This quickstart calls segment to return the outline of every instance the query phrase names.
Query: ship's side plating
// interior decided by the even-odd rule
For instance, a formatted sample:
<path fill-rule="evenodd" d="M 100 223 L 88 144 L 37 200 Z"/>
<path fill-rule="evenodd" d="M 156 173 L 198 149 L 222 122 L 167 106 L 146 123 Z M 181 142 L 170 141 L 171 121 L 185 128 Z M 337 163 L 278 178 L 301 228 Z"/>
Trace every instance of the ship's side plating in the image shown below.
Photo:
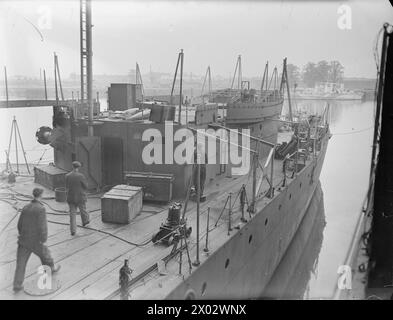
<path fill-rule="evenodd" d="M 224 298 L 232 299 L 237 298 L 257 298 L 261 296 L 273 273 L 284 254 L 301 222 L 316 188 L 327 148 L 329 134 L 326 134 L 321 143 L 321 150 L 315 159 L 300 171 L 295 178 L 288 182 L 287 186 L 276 192 L 275 197 L 266 204 L 262 199 L 256 205 L 256 214 L 238 231 L 232 235 L 224 245 L 216 249 L 206 261 L 202 264 L 187 278 L 174 289 L 166 298 L 170 299 L 199 298 L 203 299 Z"/>

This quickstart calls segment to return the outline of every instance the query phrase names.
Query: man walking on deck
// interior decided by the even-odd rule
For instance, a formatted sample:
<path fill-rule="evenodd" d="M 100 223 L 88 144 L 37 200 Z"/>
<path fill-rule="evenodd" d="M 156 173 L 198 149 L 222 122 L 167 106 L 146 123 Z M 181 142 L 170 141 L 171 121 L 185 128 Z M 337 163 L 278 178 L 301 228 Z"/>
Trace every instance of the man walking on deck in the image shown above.
<path fill-rule="evenodd" d="M 40 258 L 42 265 L 50 266 L 52 273 L 56 273 L 60 268 L 60 266 L 55 266 L 49 250 L 45 244 L 47 240 L 47 224 L 45 208 L 40 201 L 43 191 L 41 188 L 34 188 L 33 193 L 34 199 L 23 208 L 17 225 L 18 231 L 19 232 L 17 254 L 16 269 L 14 279 L 13 288 L 14 292 L 18 292 L 23 289 L 23 284 L 26 266 L 31 253 L 35 254 Z"/>
<path fill-rule="evenodd" d="M 70 216 L 70 227 L 71 235 L 75 235 L 76 231 L 76 214 L 78 207 L 80 212 L 83 227 L 90 222 L 89 214 L 86 210 L 86 204 L 87 196 L 86 198 L 87 182 L 85 176 L 79 172 L 79 168 L 81 167 L 81 163 L 77 161 L 72 162 L 73 171 L 67 174 L 65 178 L 66 182 L 67 196 L 67 201 L 69 206 Z"/>

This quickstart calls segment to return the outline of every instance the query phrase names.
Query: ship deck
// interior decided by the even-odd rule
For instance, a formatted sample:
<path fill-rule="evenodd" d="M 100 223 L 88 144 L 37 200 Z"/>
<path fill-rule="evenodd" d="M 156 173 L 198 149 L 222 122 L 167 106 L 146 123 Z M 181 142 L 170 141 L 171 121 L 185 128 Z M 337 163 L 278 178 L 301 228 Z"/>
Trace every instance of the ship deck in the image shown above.
<path fill-rule="evenodd" d="M 48 295 L 40 296 L 27 295 L 24 291 L 14 294 L 12 290 L 12 284 L 16 261 L 18 212 L 14 209 L 21 208 L 29 201 L 26 197 L 36 185 L 31 177 L 18 177 L 16 185 L 1 183 L 0 223 L 0 299 L 119 299 L 118 282 L 119 269 L 127 258 L 133 272 L 132 277 L 137 277 L 169 255 L 172 247 L 148 242 L 166 218 L 168 206 L 145 202 L 141 212 L 127 225 L 105 223 L 101 222 L 100 199 L 101 194 L 89 195 L 87 206 L 91 216 L 91 221 L 87 228 L 78 227 L 77 236 L 71 236 L 69 230 L 69 217 L 67 213 L 68 207 L 66 203 L 55 202 L 53 191 L 45 189 L 44 202 L 47 211 L 48 227 L 48 246 L 56 263 L 62 264 L 60 272 L 53 276 L 52 282 L 57 281 L 60 285 L 58 290 Z M 240 204 L 237 196 L 242 184 L 246 184 L 247 195 L 251 195 L 252 176 L 222 177 L 205 187 L 206 201 L 200 204 L 200 260 L 201 264 L 245 225 L 241 220 Z M 179 255 L 170 259 L 164 270 L 154 268 L 132 286 L 130 291 L 131 299 L 163 299 L 190 273 L 186 250 L 182 252 L 182 274 L 179 274 Z M 196 202 L 189 201 L 186 214 L 187 226 L 192 226 L 193 230 L 188 242 L 188 246 L 191 262 L 195 261 L 196 253 Z M 36 281 L 40 260 L 32 254 L 26 269 L 25 285 L 30 281 Z M 219 220 L 219 217 L 230 192 L 232 193 L 233 208 L 231 220 L 233 230 L 228 232 L 229 217 L 226 209 Z M 274 160 L 274 186 L 280 186 L 283 178 L 281 160 Z M 265 178 L 261 188 L 262 194 L 258 202 L 258 210 L 272 200 L 262 195 L 270 187 Z M 209 237 L 209 253 L 202 251 L 205 246 L 208 207 L 210 208 Z M 245 212 L 245 218 L 250 219 L 249 213 Z M 198 267 L 191 266 L 193 270 Z"/>

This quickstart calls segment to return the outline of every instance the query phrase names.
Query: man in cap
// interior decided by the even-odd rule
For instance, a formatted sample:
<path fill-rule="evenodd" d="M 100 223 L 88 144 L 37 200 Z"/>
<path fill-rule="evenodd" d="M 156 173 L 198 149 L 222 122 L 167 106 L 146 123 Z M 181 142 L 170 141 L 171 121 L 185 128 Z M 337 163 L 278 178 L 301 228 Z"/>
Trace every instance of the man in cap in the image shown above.
<path fill-rule="evenodd" d="M 66 182 L 67 196 L 67 201 L 69 206 L 70 214 L 70 227 L 71 235 L 75 235 L 76 231 L 76 212 L 79 207 L 83 227 L 89 223 L 89 215 L 86 209 L 86 204 L 87 196 L 86 198 L 87 182 L 85 176 L 79 172 L 79 168 L 81 167 L 81 163 L 75 160 L 72 164 L 74 170 L 67 174 L 65 178 Z"/>
<path fill-rule="evenodd" d="M 49 250 L 46 245 L 47 237 L 47 228 L 46 211 L 44 206 L 40 201 L 44 190 L 40 188 L 35 188 L 33 191 L 33 200 L 23 208 L 17 224 L 18 232 L 19 232 L 18 243 L 16 267 L 13 286 L 14 292 L 17 292 L 23 289 L 23 284 L 26 266 L 31 253 L 36 254 L 40 259 L 42 264 L 50 267 L 53 274 L 60 269 L 60 266 L 55 266 Z"/>

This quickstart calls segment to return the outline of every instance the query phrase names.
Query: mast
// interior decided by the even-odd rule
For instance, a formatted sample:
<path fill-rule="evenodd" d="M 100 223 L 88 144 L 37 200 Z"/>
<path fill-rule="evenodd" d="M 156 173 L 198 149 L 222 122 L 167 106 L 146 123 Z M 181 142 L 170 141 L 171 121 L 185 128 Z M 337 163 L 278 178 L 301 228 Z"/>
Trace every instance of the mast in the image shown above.
<path fill-rule="evenodd" d="M 64 96 L 62 86 L 60 74 L 60 71 L 58 61 L 58 57 L 55 52 L 55 68 L 57 71 L 57 76 L 60 90 L 61 98 L 64 102 Z"/>
<path fill-rule="evenodd" d="M 242 81 L 242 71 L 241 60 L 241 56 L 240 54 L 238 58 L 239 64 L 238 79 L 238 89 L 241 89 Z"/>
<path fill-rule="evenodd" d="M 183 66 L 184 56 L 183 49 L 181 49 L 181 55 L 180 72 L 180 86 L 179 109 L 178 119 L 179 125 L 181 122 L 181 111 L 183 99 Z"/>
<path fill-rule="evenodd" d="M 81 100 L 82 104 L 87 101 L 88 107 L 88 135 L 91 136 L 93 135 L 93 128 L 92 124 L 93 120 L 93 106 L 92 75 L 92 35 L 91 12 L 91 0 L 80 0 L 80 47 L 81 69 Z"/>
<path fill-rule="evenodd" d="M 58 106 L 59 97 L 58 94 L 57 80 L 57 76 L 56 59 L 56 55 L 54 52 L 54 73 L 55 87 L 55 91 L 56 105 Z"/>
<path fill-rule="evenodd" d="M 206 83 L 206 79 L 208 83 L 208 94 L 209 98 L 211 97 L 211 93 L 212 89 L 211 84 L 211 73 L 210 66 L 208 66 L 204 79 L 201 92 L 201 96 L 203 96 L 205 88 Z"/>
<path fill-rule="evenodd" d="M 8 93 L 8 86 L 7 71 L 6 66 L 4 66 L 4 72 L 5 80 L 6 96 L 6 103 L 8 109 L 9 94 Z"/>
<path fill-rule="evenodd" d="M 183 65 L 184 55 L 183 50 L 182 48 L 180 52 L 178 55 L 178 59 L 177 61 L 175 73 L 172 85 L 171 93 L 170 98 L 170 104 L 173 105 L 173 94 L 174 92 L 177 75 L 177 73 L 180 65 L 180 92 L 178 120 L 179 123 L 181 123 L 181 113 L 182 99 L 182 95 L 183 75 Z"/>
<path fill-rule="evenodd" d="M 283 65 L 283 70 L 280 88 L 280 92 L 282 92 L 284 84 L 285 85 L 286 85 L 288 100 L 289 114 L 290 120 L 292 123 L 293 119 L 292 108 L 290 95 L 290 91 L 288 79 L 287 70 L 287 58 L 284 58 Z"/>
<path fill-rule="evenodd" d="M 144 91 L 143 82 L 140 70 L 139 65 L 140 64 L 136 63 L 136 82 L 137 86 L 139 84 L 141 87 L 142 100 L 143 102 L 144 95 Z"/>
<path fill-rule="evenodd" d="M 44 82 L 45 96 L 45 100 L 48 100 L 47 91 L 46 75 L 46 72 L 44 68 L 43 71 Z"/>
<path fill-rule="evenodd" d="M 269 90 L 272 86 L 273 83 L 273 90 L 276 90 L 277 86 L 277 70 L 276 66 L 273 70 L 273 72 L 271 76 L 270 82 L 269 83 L 268 88 Z"/>
<path fill-rule="evenodd" d="M 208 83 L 209 87 L 208 85 L 209 89 L 209 100 L 211 99 L 212 93 L 212 87 L 211 74 L 211 70 L 209 65 L 208 70 L 208 81 L 209 79 Z"/>
<path fill-rule="evenodd" d="M 267 60 L 265 67 L 262 79 L 261 88 L 261 95 L 264 90 L 267 90 L 268 74 L 268 63 L 269 63 Z"/>
<path fill-rule="evenodd" d="M 241 55 L 239 55 L 237 60 L 233 77 L 231 84 L 231 89 L 233 89 L 234 82 L 237 74 L 238 78 L 238 89 L 241 89 L 242 77 L 241 57 Z"/>

